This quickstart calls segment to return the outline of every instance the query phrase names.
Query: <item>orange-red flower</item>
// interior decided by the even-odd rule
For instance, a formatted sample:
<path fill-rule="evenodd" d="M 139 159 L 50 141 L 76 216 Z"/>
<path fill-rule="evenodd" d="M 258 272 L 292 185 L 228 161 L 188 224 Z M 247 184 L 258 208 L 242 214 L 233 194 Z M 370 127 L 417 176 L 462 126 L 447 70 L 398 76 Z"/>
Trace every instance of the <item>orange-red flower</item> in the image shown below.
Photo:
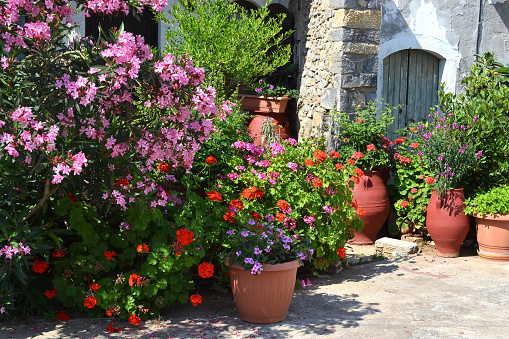
<path fill-rule="evenodd" d="M 347 163 L 353 165 L 355 164 L 355 161 L 354 160 L 349 158 L 348 160 L 347 158 Z"/>
<path fill-rule="evenodd" d="M 200 294 L 193 294 L 195 295 L 191 295 L 190 297 L 191 303 L 192 301 L 193 306 L 197 306 L 198 304 L 202 302 L 202 298 Z"/>
<path fill-rule="evenodd" d="M 340 163 L 336 163 L 338 164 L 335 164 L 336 169 L 341 170 L 345 169 L 344 168 L 344 166 Z"/>
<path fill-rule="evenodd" d="M 356 210 L 356 212 L 359 216 L 363 216 L 365 215 L 365 211 L 362 207 L 358 207 Z"/>
<path fill-rule="evenodd" d="M 231 210 L 235 208 L 236 210 L 241 211 L 245 208 L 244 207 L 243 202 L 239 199 L 234 199 L 236 200 L 232 200 L 229 204 L 229 207 Z"/>
<path fill-rule="evenodd" d="M 251 215 L 253 216 L 254 220 L 261 220 L 262 218 L 263 217 L 259 214 L 255 212 L 252 212 Z"/>
<path fill-rule="evenodd" d="M 65 256 L 65 252 L 59 249 L 57 249 L 52 252 L 52 257 L 56 257 L 58 258 L 63 257 Z"/>
<path fill-rule="evenodd" d="M 129 281 L 129 285 L 132 286 L 136 283 L 136 285 L 140 285 L 141 283 L 140 277 L 141 279 L 141 277 L 134 273 L 130 275 Z"/>
<path fill-rule="evenodd" d="M 106 257 L 106 260 L 112 260 L 113 257 L 117 255 L 116 254 L 114 251 L 106 251 L 102 254 Z"/>
<path fill-rule="evenodd" d="M 251 187 L 244 189 L 242 193 L 241 194 L 242 197 L 249 199 L 254 199 L 258 197 L 259 198 L 263 197 L 263 191 L 256 188 L 257 187 L 252 186 Z"/>
<path fill-rule="evenodd" d="M 40 261 L 39 259 L 35 259 L 34 262 L 34 266 L 33 264 L 32 269 L 34 272 L 42 274 L 43 273 L 49 268 L 49 264 L 45 261 Z"/>
<path fill-rule="evenodd" d="M 345 258 L 346 254 L 346 249 L 344 248 L 339 248 L 337 251 L 337 253 L 340 257 L 341 259 Z"/>
<path fill-rule="evenodd" d="M 340 154 L 336 151 L 332 151 L 329 153 L 329 157 L 332 158 L 340 158 Z"/>
<path fill-rule="evenodd" d="M 47 290 L 44 292 L 45 296 L 49 299 L 51 299 L 56 296 L 57 292 L 57 289 L 52 289 L 54 290 Z"/>
<path fill-rule="evenodd" d="M 208 164 L 217 163 L 217 160 L 212 156 L 210 156 L 206 158 L 205 162 Z"/>
<path fill-rule="evenodd" d="M 419 147 L 418 143 L 414 142 L 415 143 L 411 143 L 410 146 L 410 147 L 414 148 L 418 148 Z"/>
<path fill-rule="evenodd" d="M 413 194 L 416 194 L 418 192 L 417 188 L 412 188 L 410 192 Z"/>
<path fill-rule="evenodd" d="M 108 325 L 107 330 L 110 333 L 115 333 L 120 332 L 123 330 L 120 327 L 116 328 L 113 326 L 117 323 L 113 322 Z"/>
<path fill-rule="evenodd" d="M 358 160 L 362 158 L 365 158 L 364 154 L 361 152 L 353 152 L 352 157 L 354 159 Z"/>
<path fill-rule="evenodd" d="M 70 319 L 68 315 L 67 315 L 65 311 L 60 311 L 62 312 L 57 313 L 57 319 L 64 321 L 68 321 Z"/>
<path fill-rule="evenodd" d="M 314 166 L 314 162 L 310 159 L 305 159 L 304 164 L 305 162 L 305 166 Z"/>
<path fill-rule="evenodd" d="M 276 218 L 279 222 L 283 222 L 285 218 L 284 214 L 280 213 L 276 213 L 275 218 L 276 216 Z"/>
<path fill-rule="evenodd" d="M 225 213 L 223 217 L 224 220 L 233 223 L 235 222 L 235 214 L 233 212 L 229 211 Z"/>
<path fill-rule="evenodd" d="M 97 304 L 97 300 L 94 296 L 90 296 L 84 299 L 84 306 L 91 309 L 92 308 Z"/>
<path fill-rule="evenodd" d="M 211 199 L 213 201 L 217 201 L 222 202 L 222 196 L 219 192 L 215 191 L 209 191 L 211 192 L 207 192 L 207 197 Z"/>
<path fill-rule="evenodd" d="M 144 244 L 140 244 L 138 245 L 137 246 L 137 252 L 141 253 L 144 252 L 149 252 L 149 248 L 148 245 Z"/>
<path fill-rule="evenodd" d="M 374 151 L 376 149 L 374 144 L 371 144 L 367 145 L 367 149 L 368 153 L 370 151 Z"/>
<path fill-rule="evenodd" d="M 360 182 L 360 181 L 359 177 L 355 176 L 350 177 L 350 180 L 353 180 L 355 184 L 359 184 Z"/>
<path fill-rule="evenodd" d="M 363 176 L 364 174 L 364 172 L 359 168 L 355 168 L 354 170 L 354 174 L 356 174 L 359 178 Z"/>
<path fill-rule="evenodd" d="M 129 316 L 129 323 L 133 325 L 137 326 L 141 323 L 141 319 L 137 316 L 134 314 L 133 314 Z"/>
<path fill-rule="evenodd" d="M 198 272 L 200 277 L 203 278 L 209 278 L 213 276 L 214 270 L 214 265 L 210 263 L 206 262 L 202 262 L 198 267 Z"/>
<path fill-rule="evenodd" d="M 93 291 L 97 291 L 101 286 L 95 282 L 93 282 L 93 283 L 89 285 L 89 288 L 93 290 Z"/>
<path fill-rule="evenodd" d="M 408 203 L 409 205 L 408 201 L 404 200 L 402 201 L 401 202 L 401 207 L 405 208 L 408 207 Z"/>
<path fill-rule="evenodd" d="M 123 186 L 125 187 L 129 185 L 129 181 L 126 179 L 120 179 L 116 182 L 116 186 L 118 187 Z"/>
<path fill-rule="evenodd" d="M 358 205 L 357 200 L 353 200 L 351 204 L 351 206 L 355 209 L 357 209 Z"/>
<path fill-rule="evenodd" d="M 322 180 L 318 179 L 320 178 L 315 177 L 314 179 L 313 177 L 312 183 L 314 187 L 321 187 L 323 184 Z"/>
<path fill-rule="evenodd" d="M 171 168 L 171 167 L 168 163 L 164 162 L 166 163 L 160 163 L 158 166 L 158 170 L 164 173 L 167 173 Z"/>
<path fill-rule="evenodd" d="M 192 243 L 194 239 L 194 233 L 184 228 L 182 228 L 177 231 L 177 241 L 183 245 L 188 245 Z"/>
<path fill-rule="evenodd" d="M 434 184 L 435 180 L 433 177 L 427 177 L 425 180 L 426 183 L 432 185 Z"/>
<path fill-rule="evenodd" d="M 288 209 L 289 205 L 287 201 L 283 200 L 278 200 L 277 204 L 276 205 L 282 209 L 280 210 L 286 211 Z"/>
<path fill-rule="evenodd" d="M 106 315 L 110 317 L 111 317 L 113 313 L 112 312 L 112 311 L 108 309 L 106 312 Z"/>
<path fill-rule="evenodd" d="M 397 139 L 396 139 L 394 143 L 397 144 L 402 144 L 404 140 L 399 138 Z"/>
<path fill-rule="evenodd" d="M 318 151 L 314 151 L 313 156 L 316 160 L 317 158 L 317 164 L 324 162 L 326 160 L 326 156 L 324 152 L 320 150 L 316 150 Z"/>

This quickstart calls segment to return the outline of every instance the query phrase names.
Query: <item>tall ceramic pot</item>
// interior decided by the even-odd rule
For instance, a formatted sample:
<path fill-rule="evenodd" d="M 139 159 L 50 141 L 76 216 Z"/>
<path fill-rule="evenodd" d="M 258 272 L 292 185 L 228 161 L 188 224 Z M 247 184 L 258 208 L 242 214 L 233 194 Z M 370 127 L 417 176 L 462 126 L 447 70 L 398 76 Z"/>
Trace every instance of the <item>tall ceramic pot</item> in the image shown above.
<path fill-rule="evenodd" d="M 245 270 L 242 266 L 236 265 L 230 266 L 230 281 L 236 307 L 241 319 L 253 323 L 272 323 L 279 322 L 285 319 L 292 299 L 296 279 L 297 269 L 301 264 L 297 259 L 295 261 L 272 265 L 266 264 L 262 265 L 262 272 L 254 276 L 249 270 Z"/>
<path fill-rule="evenodd" d="M 497 261 L 509 261 L 509 214 L 502 215 L 496 214 L 494 215 L 474 215 L 476 222 L 477 241 L 479 245 L 478 254 L 481 257 L 485 259 Z"/>
<path fill-rule="evenodd" d="M 439 198 L 436 190 L 433 190 L 427 209 L 426 220 L 426 226 L 429 234 L 434 242 L 438 256 L 445 257 L 458 257 L 460 248 L 468 232 L 470 224 L 469 217 L 463 211 L 465 198 L 463 188 L 449 189 L 444 198 Z"/>
<path fill-rule="evenodd" d="M 390 204 L 387 190 L 382 177 L 382 173 L 378 171 L 368 171 L 360 178 L 360 182 L 354 186 L 353 193 L 353 200 L 357 202 L 358 206 L 363 208 L 365 212 L 364 216 L 359 216 L 364 224 L 363 229 L 359 232 L 354 230 L 354 238 L 348 241 L 355 244 L 373 244 L 376 240 L 379 232 L 383 226 L 387 218 L 390 211 Z"/>
<path fill-rule="evenodd" d="M 291 137 L 290 126 L 290 122 L 286 118 L 286 113 L 277 113 L 261 114 L 261 113 L 254 116 L 250 122 L 248 128 L 248 132 L 253 139 L 253 143 L 258 146 L 260 146 L 262 142 L 262 127 L 265 121 L 268 117 L 272 117 L 276 122 L 276 126 L 275 128 L 276 132 L 282 139 L 286 139 Z"/>

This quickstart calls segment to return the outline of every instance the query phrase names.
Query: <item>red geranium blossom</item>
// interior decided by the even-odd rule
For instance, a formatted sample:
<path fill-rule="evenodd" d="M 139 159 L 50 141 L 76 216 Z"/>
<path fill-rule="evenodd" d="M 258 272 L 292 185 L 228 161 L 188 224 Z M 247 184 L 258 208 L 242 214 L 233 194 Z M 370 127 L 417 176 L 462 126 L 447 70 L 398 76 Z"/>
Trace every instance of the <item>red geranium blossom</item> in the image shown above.
<path fill-rule="evenodd" d="M 345 169 L 344 168 L 344 166 L 340 163 L 336 163 L 338 164 L 335 164 L 336 169 L 341 170 Z"/>
<path fill-rule="evenodd" d="M 417 193 L 418 189 L 417 191 L 417 188 L 412 188 L 410 192 L 413 194 Z"/>
<path fill-rule="evenodd" d="M 46 290 L 44 294 L 45 294 L 45 296 L 49 299 L 51 299 L 56 296 L 57 292 L 57 289 L 52 289 L 54 290 Z"/>
<path fill-rule="evenodd" d="M 356 174 L 359 178 L 363 176 L 364 174 L 364 172 L 359 168 L 355 168 L 354 170 L 354 174 Z"/>
<path fill-rule="evenodd" d="M 115 333 L 120 332 L 123 330 L 120 327 L 116 328 L 113 326 L 117 323 L 113 322 L 108 325 L 107 330 L 110 333 Z"/>
<path fill-rule="evenodd" d="M 129 316 L 129 323 L 134 325 L 137 326 L 141 323 L 141 319 L 137 316 L 134 314 L 133 314 Z"/>
<path fill-rule="evenodd" d="M 353 165 L 355 164 L 355 161 L 352 159 L 347 159 L 347 163 Z"/>
<path fill-rule="evenodd" d="M 278 200 L 277 204 L 276 205 L 282 209 L 284 211 L 286 211 L 288 209 L 289 205 L 287 201 L 283 200 Z"/>
<path fill-rule="evenodd" d="M 305 159 L 305 165 L 308 166 L 314 166 L 314 162 L 310 159 Z"/>
<path fill-rule="evenodd" d="M 112 311 L 108 309 L 106 312 L 106 315 L 110 317 L 111 317 L 113 313 L 112 312 Z"/>
<path fill-rule="evenodd" d="M 360 182 L 360 181 L 359 177 L 355 176 L 350 177 L 350 180 L 353 180 L 355 184 L 359 184 Z"/>
<path fill-rule="evenodd" d="M 408 207 L 408 201 L 404 200 L 402 201 L 401 202 L 401 207 L 405 208 Z"/>
<path fill-rule="evenodd" d="M 52 252 L 52 257 L 56 257 L 58 258 L 63 257 L 65 256 L 65 252 L 60 249 L 57 249 Z"/>
<path fill-rule="evenodd" d="M 64 321 L 68 321 L 70 319 L 68 315 L 67 316 L 66 311 L 62 311 L 58 313 L 57 314 L 57 319 Z"/>
<path fill-rule="evenodd" d="M 340 248 L 337 250 L 337 254 L 341 257 L 341 259 L 345 258 L 346 254 L 346 249 L 344 248 Z"/>
<path fill-rule="evenodd" d="M 313 186 L 316 187 L 321 187 L 323 184 L 322 180 L 318 179 L 320 178 L 315 177 L 312 182 Z"/>
<path fill-rule="evenodd" d="M 434 184 L 435 180 L 433 177 L 427 177 L 425 180 L 426 183 L 432 185 Z"/>
<path fill-rule="evenodd" d="M 253 186 L 250 187 L 245 189 L 244 189 L 242 193 L 241 194 L 242 197 L 249 199 L 254 199 L 258 197 L 259 198 L 263 197 L 263 191 Z"/>
<path fill-rule="evenodd" d="M 253 216 L 254 220 L 261 220 L 262 218 L 263 217 L 259 214 L 255 212 L 252 212 L 251 215 Z"/>
<path fill-rule="evenodd" d="M 130 275 L 129 281 L 129 285 L 132 286 L 136 283 L 136 285 L 140 285 L 141 283 L 140 276 L 134 273 Z"/>
<path fill-rule="evenodd" d="M 233 212 L 229 211 L 225 213 L 223 217 L 224 220 L 233 223 L 235 222 L 235 214 Z"/>
<path fill-rule="evenodd" d="M 203 278 L 209 278 L 213 276 L 214 270 L 214 265 L 210 263 L 206 262 L 202 262 L 198 267 L 198 272 L 200 277 Z"/>
<path fill-rule="evenodd" d="M 97 304 L 97 300 L 94 296 L 90 296 L 84 299 L 84 306 L 91 309 L 92 308 Z"/>
<path fill-rule="evenodd" d="M 339 152 L 335 151 L 331 151 L 329 154 L 329 157 L 332 158 L 340 158 L 340 156 Z"/>
<path fill-rule="evenodd" d="M 365 215 L 365 211 L 362 207 L 358 207 L 356 210 L 356 212 L 359 216 L 363 216 Z"/>
<path fill-rule="evenodd" d="M 171 168 L 171 166 L 167 163 L 160 163 L 158 166 L 158 170 L 164 173 L 167 173 Z"/>
<path fill-rule="evenodd" d="M 93 291 L 97 291 L 101 286 L 95 282 L 93 282 L 93 283 L 89 285 L 89 288 L 93 290 Z"/>
<path fill-rule="evenodd" d="M 402 144 L 404 140 L 399 138 L 397 139 L 396 139 L 394 143 L 397 144 Z"/>
<path fill-rule="evenodd" d="M 354 159 L 358 160 L 362 158 L 365 158 L 364 154 L 361 152 L 353 152 L 352 157 Z"/>
<path fill-rule="evenodd" d="M 239 199 L 235 199 L 230 202 L 229 205 L 230 210 L 237 209 L 238 211 L 242 211 L 244 209 L 244 205 L 242 201 Z"/>
<path fill-rule="evenodd" d="M 212 156 L 210 156 L 206 158 L 205 162 L 208 164 L 217 163 L 217 160 Z"/>
<path fill-rule="evenodd" d="M 314 158 L 317 159 L 317 164 L 324 162 L 326 160 L 326 156 L 324 152 L 320 150 L 318 150 L 314 152 L 313 155 Z"/>
<path fill-rule="evenodd" d="M 374 144 L 371 144 L 367 145 L 367 149 L 368 153 L 370 151 L 374 151 L 376 149 Z"/>
<path fill-rule="evenodd" d="M 144 252 L 149 252 L 149 247 L 145 244 L 141 244 L 137 245 L 137 252 L 141 253 Z"/>
<path fill-rule="evenodd" d="M 116 184 L 117 187 L 123 186 L 125 187 L 129 185 L 129 181 L 126 179 L 119 179 Z"/>
<path fill-rule="evenodd" d="M 284 214 L 280 213 L 276 213 L 275 218 L 276 216 L 276 218 L 279 222 L 283 222 L 285 218 Z"/>
<path fill-rule="evenodd" d="M 106 257 L 107 260 L 112 260 L 113 257 L 117 255 L 116 254 L 114 251 L 106 251 L 102 254 Z"/>
<path fill-rule="evenodd" d="M 39 259 L 35 259 L 34 262 L 34 266 L 33 264 L 32 269 L 34 272 L 42 274 L 43 273 L 49 268 L 49 264 L 45 261 L 40 261 Z"/>
<path fill-rule="evenodd" d="M 183 245 L 188 245 L 192 243 L 194 238 L 194 233 L 184 228 L 177 230 L 177 241 Z"/>
<path fill-rule="evenodd" d="M 416 142 L 412 143 L 411 142 L 410 147 L 414 148 L 418 148 L 419 144 L 418 146 L 418 143 L 414 143 Z"/>
<path fill-rule="evenodd" d="M 191 303 L 192 301 L 193 306 L 197 306 L 198 304 L 202 302 L 202 298 L 200 294 L 193 294 L 195 295 L 191 295 L 190 297 Z"/>
<path fill-rule="evenodd" d="M 217 201 L 222 202 L 222 196 L 219 192 L 215 191 L 209 191 L 211 192 L 207 192 L 207 197 L 211 199 L 213 201 Z"/>

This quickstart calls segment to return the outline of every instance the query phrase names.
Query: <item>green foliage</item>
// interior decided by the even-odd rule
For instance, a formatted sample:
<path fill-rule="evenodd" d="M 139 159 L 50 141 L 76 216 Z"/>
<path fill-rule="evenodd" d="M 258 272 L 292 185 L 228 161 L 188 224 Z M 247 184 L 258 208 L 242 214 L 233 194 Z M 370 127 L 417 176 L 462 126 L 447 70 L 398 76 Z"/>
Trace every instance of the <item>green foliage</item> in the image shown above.
<path fill-rule="evenodd" d="M 206 83 L 213 86 L 216 90 L 219 97 L 230 97 L 240 85 L 247 85 L 263 76 L 271 73 L 278 67 L 285 65 L 290 61 L 291 51 L 290 45 L 282 45 L 283 41 L 288 38 L 291 32 L 281 33 L 284 16 L 280 15 L 276 18 L 268 18 L 269 12 L 267 5 L 253 11 L 247 11 L 234 2 L 227 0 L 181 0 L 169 10 L 172 28 L 167 31 L 165 36 L 168 41 L 164 52 L 180 56 L 186 54 L 191 58 L 196 65 L 205 69 L 206 75 Z M 159 20 L 164 20 L 164 16 L 158 15 Z"/>
<path fill-rule="evenodd" d="M 476 191 L 486 191 L 501 184 L 509 183 L 509 83 L 506 73 L 500 68 L 501 64 L 495 61 L 493 53 L 487 53 L 482 56 L 476 55 L 478 59 L 472 67 L 470 75 L 462 80 L 465 85 L 465 94 L 457 94 L 447 93 L 442 89 L 439 94 L 440 109 L 447 114 L 453 113 L 458 125 L 470 126 L 464 134 L 465 139 L 474 143 L 470 146 L 477 151 L 482 151 L 483 158 L 473 167 L 473 171 L 465 184 L 466 192 L 470 194 Z M 478 123 L 472 124 L 474 117 L 478 118 Z"/>
<path fill-rule="evenodd" d="M 421 147 L 411 139 L 405 137 L 396 139 L 396 144 L 393 149 L 394 155 L 392 166 L 392 171 L 394 179 L 394 183 L 389 190 L 390 197 L 394 204 L 394 208 L 397 216 L 395 224 L 389 225 L 389 229 L 392 234 L 396 234 L 408 227 L 413 231 L 425 226 L 426 210 L 432 191 L 432 185 L 426 183 L 425 180 L 430 174 L 428 169 L 421 160 L 417 152 Z"/>
<path fill-rule="evenodd" d="M 378 169 L 388 168 L 390 164 L 388 154 L 389 140 L 382 136 L 387 133 L 389 128 L 394 121 L 390 108 L 386 107 L 380 114 L 376 114 L 378 110 L 376 102 L 370 102 L 363 108 L 358 109 L 353 117 L 344 112 L 338 112 L 334 111 L 331 116 L 333 121 L 331 134 L 340 141 L 338 149 L 342 157 L 349 158 L 353 157 L 354 152 L 361 152 L 356 158 L 356 165 L 364 171 L 368 171 Z"/>
<path fill-rule="evenodd" d="M 501 185 L 503 186 L 494 187 L 485 193 L 480 193 L 471 198 L 466 199 L 464 203 L 466 207 L 464 210 L 465 213 L 470 215 L 477 214 L 482 216 L 490 214 L 492 215 L 499 214 L 509 214 L 509 185 Z"/>

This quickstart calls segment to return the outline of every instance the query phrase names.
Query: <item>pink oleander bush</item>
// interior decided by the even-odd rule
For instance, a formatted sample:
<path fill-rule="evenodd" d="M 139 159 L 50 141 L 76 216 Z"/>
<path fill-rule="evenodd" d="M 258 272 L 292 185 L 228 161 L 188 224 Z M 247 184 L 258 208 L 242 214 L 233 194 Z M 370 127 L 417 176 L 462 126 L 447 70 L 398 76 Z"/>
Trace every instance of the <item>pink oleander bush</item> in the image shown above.
<path fill-rule="evenodd" d="M 193 287 L 192 266 L 199 263 L 210 243 L 202 240 L 216 230 L 209 226 L 195 223 L 183 226 L 175 222 L 187 202 L 173 188 L 179 174 L 191 171 L 196 154 L 216 129 L 214 121 L 224 120 L 231 113 L 232 103 L 216 104 L 214 88 L 201 86 L 205 73 L 187 58 L 168 55 L 158 59 L 140 37 L 119 29 L 98 42 L 83 38 L 72 38 L 73 16 L 77 11 L 110 15 L 149 7 L 160 12 L 167 1 L 78 1 L 75 10 L 67 0 L 28 1 L 20 0 L 0 0 L 0 241 L 2 262 L 0 269 L 0 313 L 2 317 L 40 312 L 51 318 L 68 319 L 66 312 L 87 311 L 92 315 L 121 316 L 137 326 L 140 320 L 157 314 L 159 309 L 176 302 L 186 302 Z"/>

